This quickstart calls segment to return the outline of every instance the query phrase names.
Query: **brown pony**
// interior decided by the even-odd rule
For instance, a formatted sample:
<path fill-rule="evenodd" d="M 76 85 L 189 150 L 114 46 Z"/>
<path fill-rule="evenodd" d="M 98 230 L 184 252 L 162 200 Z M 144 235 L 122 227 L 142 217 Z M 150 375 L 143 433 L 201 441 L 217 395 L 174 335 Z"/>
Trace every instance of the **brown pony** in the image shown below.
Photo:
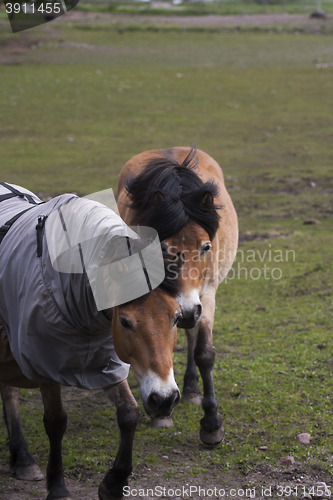
<path fill-rule="evenodd" d="M 181 314 L 180 307 L 176 299 L 180 288 L 168 268 L 169 258 L 164 255 L 165 269 L 165 277 L 160 285 L 145 295 L 130 302 L 96 313 L 102 315 L 113 338 L 115 348 L 122 361 L 130 363 L 139 382 L 141 395 L 146 412 L 154 418 L 169 416 L 180 399 L 180 394 L 174 378 L 173 369 L 173 353 L 177 336 L 177 322 Z M 40 387 L 44 408 L 44 426 L 50 442 L 50 450 L 47 473 L 48 500 L 69 500 L 70 494 L 65 485 L 61 451 L 62 439 L 66 429 L 67 418 L 62 404 L 60 384 L 52 380 L 48 383 L 38 383 L 25 377 L 12 354 L 9 343 L 5 323 L 0 316 L 0 386 L 5 418 L 9 436 L 9 445 L 12 469 L 18 479 L 29 480 L 38 480 L 44 478 L 35 460 L 30 454 L 22 430 L 19 412 L 19 391 L 21 387 L 30 388 Z M 132 470 L 132 448 L 134 435 L 139 417 L 139 407 L 131 392 L 126 379 L 103 388 L 107 395 L 117 408 L 117 418 L 120 434 L 120 445 L 113 465 L 104 478 L 99 489 L 99 500 L 111 500 L 123 497 L 123 489 Z M 0 247 L 0 252 L 15 234 L 16 221 L 13 228 L 5 237 Z M 91 336 L 82 334 L 82 345 L 90 344 Z M 88 367 L 97 371 L 102 368 L 89 362 Z M 37 283 L 29 283 L 29 291 L 37 287 Z M 4 194 L 2 204 L 11 196 Z M 61 349 L 68 350 L 68 344 L 64 343 Z M 2 290 L 6 293 L 6 285 L 1 283 Z M 173 272 L 178 272 L 177 261 Z M 85 310 L 80 310 L 85 321 Z M 86 289 L 84 278 L 80 282 Z M 34 339 L 31 349 L 36 348 Z M 20 197 L 28 196 L 25 191 Z M 89 322 L 83 326 L 89 329 Z M 41 307 L 48 307 L 42 302 Z M 40 299 L 46 298 L 41 294 Z"/>
<path fill-rule="evenodd" d="M 212 341 L 212 332 L 215 310 L 215 296 L 217 288 L 226 276 L 236 255 L 238 240 L 238 229 L 237 216 L 230 197 L 225 187 L 222 170 L 215 160 L 202 151 L 191 148 L 177 147 L 166 150 L 154 150 L 141 153 L 128 161 L 120 173 L 118 185 L 118 206 L 121 216 L 127 224 L 147 225 L 156 229 L 167 250 L 184 263 L 179 273 L 181 277 L 181 290 L 178 299 L 183 314 L 177 325 L 185 329 L 188 342 L 188 362 L 184 379 L 183 400 L 197 403 L 201 402 L 197 370 L 198 366 L 202 379 L 204 392 L 202 402 L 204 416 L 201 422 L 200 439 L 207 444 L 217 444 L 224 439 L 223 421 L 218 413 L 218 403 L 215 395 L 213 381 L 213 368 L 215 353 Z M 171 416 L 168 422 L 162 422 L 160 426 L 172 425 Z M 159 426 L 158 421 L 153 421 L 153 425 Z"/>

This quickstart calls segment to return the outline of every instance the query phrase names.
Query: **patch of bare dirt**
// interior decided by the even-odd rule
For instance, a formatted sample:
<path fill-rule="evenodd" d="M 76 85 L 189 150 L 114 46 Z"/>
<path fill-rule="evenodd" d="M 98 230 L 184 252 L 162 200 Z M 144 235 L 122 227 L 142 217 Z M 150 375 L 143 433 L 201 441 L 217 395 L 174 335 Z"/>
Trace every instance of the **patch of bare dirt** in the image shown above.
<path fill-rule="evenodd" d="M 32 46 L 38 44 L 38 40 L 25 36 L 17 37 L 19 36 L 13 36 L 0 40 L 0 65 L 11 65 L 20 64 L 26 52 L 30 50 Z"/>
<path fill-rule="evenodd" d="M 45 500 L 47 496 L 46 481 L 44 480 L 36 482 L 22 481 L 17 480 L 12 475 L 9 467 L 0 467 L 0 479 L 1 483 L 0 490 L 1 500 Z M 79 482 L 75 479 L 67 478 L 66 484 L 71 493 L 73 500 L 98 500 L 98 480 L 87 480 Z"/>
<path fill-rule="evenodd" d="M 296 462 L 291 465 L 282 466 L 265 462 L 240 464 L 239 468 L 228 470 L 221 464 L 212 462 L 208 468 L 206 463 L 201 463 L 205 471 L 194 475 L 191 468 L 200 465 L 197 460 L 193 461 L 193 443 L 181 439 L 174 443 L 174 449 L 167 452 L 169 456 L 165 456 L 162 448 L 157 453 L 158 460 L 154 463 L 147 465 L 144 461 L 135 466 L 132 474 L 129 479 L 129 499 L 154 500 L 160 498 L 179 500 L 190 498 L 194 500 L 236 500 L 253 498 L 257 500 L 300 499 L 303 492 L 317 492 L 319 481 L 330 485 L 332 477 L 327 472 L 316 466 Z M 18 480 L 14 477 L 7 461 L 9 456 L 9 452 L 0 455 L 0 500 L 45 500 L 47 496 L 46 481 L 31 482 Z M 95 473 L 87 467 L 82 467 L 72 474 L 67 475 L 66 484 L 71 493 L 73 500 L 98 500 L 98 488 L 105 472 Z M 103 403 L 105 396 L 103 391 L 90 392 L 66 387 L 63 391 L 63 400 L 68 411 L 72 408 L 81 408 L 81 403 L 97 406 Z M 32 405 L 41 403 L 39 391 L 31 391 L 29 398 L 20 397 L 21 403 L 25 401 Z M 43 431 L 39 437 L 41 443 L 47 439 Z M 140 447 L 140 439 L 138 435 L 135 440 L 135 447 Z M 265 460 L 266 450 L 257 451 L 262 454 L 262 460 Z M 328 461 L 331 452 L 327 449 Z M 199 444 L 199 448 L 206 449 L 203 445 Z M 87 403 L 86 394 L 90 395 Z M 182 459 L 180 466 L 179 462 L 180 455 Z M 311 499 L 316 500 L 315 494 Z M 146 453 L 150 451 L 148 446 Z"/>
<path fill-rule="evenodd" d="M 319 468 L 313 467 L 307 467 L 297 462 L 292 465 L 284 467 L 273 466 L 263 463 L 245 471 L 235 470 L 227 474 L 213 468 L 208 472 L 195 478 L 180 474 L 178 468 L 168 464 L 167 471 L 172 474 L 173 479 L 165 479 L 164 475 L 165 469 L 158 465 L 153 469 L 144 465 L 135 469 L 129 480 L 129 499 L 138 498 L 145 500 L 153 500 L 157 498 L 169 498 L 173 500 L 179 500 L 189 498 L 196 500 L 211 498 L 229 499 L 252 498 L 258 500 L 264 500 L 282 498 L 302 498 L 303 493 L 311 494 L 309 498 L 318 499 L 319 485 L 323 483 L 330 485 L 331 477 Z M 12 475 L 8 467 L 0 466 L 0 488 L 1 500 L 45 500 L 47 494 L 45 480 L 37 482 L 18 481 Z M 84 475 L 81 479 L 77 480 L 70 477 L 66 479 L 66 483 L 72 495 L 73 500 L 98 500 L 98 487 L 102 477 Z"/>
<path fill-rule="evenodd" d="M 280 25 L 305 26 L 310 25 L 312 26 L 317 25 L 322 26 L 323 20 L 310 19 L 308 14 L 289 14 L 285 13 L 279 14 L 262 14 L 234 15 L 222 16 L 218 15 L 196 16 L 131 15 L 127 14 L 91 13 L 74 10 L 59 18 L 53 22 L 59 23 L 68 22 L 90 22 L 104 24 L 116 23 L 125 24 L 148 24 L 194 26 L 255 26 Z M 330 22 L 333 18 L 330 16 L 323 22 Z"/>
<path fill-rule="evenodd" d="M 238 500 L 252 498 L 256 500 L 273 500 L 293 498 L 301 500 L 303 492 L 318 492 L 318 483 L 331 484 L 332 477 L 318 466 L 295 462 L 290 465 L 269 464 L 265 462 L 247 463 L 240 464 L 238 468 L 228 470 L 221 464 L 216 462 L 207 467 L 207 463 L 202 463 L 204 471 L 194 475 L 191 468 L 200 465 L 197 460 L 193 461 L 193 443 L 181 439 L 174 443 L 174 449 L 168 451 L 168 456 L 164 455 L 163 449 L 158 449 L 156 463 L 146 465 L 145 460 L 135 467 L 129 479 L 129 499 L 154 500 L 161 498 L 173 500 L 180 500 L 190 498 L 194 500 Z M 9 452 L 0 455 L 0 500 L 45 500 L 47 496 L 46 481 L 31 482 L 18 480 L 14 477 L 7 461 L 9 456 Z M 97 473 L 84 466 L 73 473 L 66 476 L 66 484 L 71 493 L 73 500 L 98 500 L 98 487 L 104 476 L 104 472 Z M 81 404 L 95 406 L 102 405 L 105 398 L 103 391 L 78 391 L 74 388 L 63 388 L 63 399 L 67 410 L 74 408 L 81 408 Z M 27 402 L 31 405 L 41 405 L 41 398 L 38 391 L 31 391 L 29 398 L 20 397 L 21 402 Z M 39 437 L 41 443 L 47 439 L 43 431 Z M 140 447 L 140 439 L 138 435 L 135 440 L 135 447 Z M 257 451 L 262 454 L 262 460 L 265 460 L 266 450 Z M 199 449 L 208 449 L 199 443 Z M 316 500 L 316 495 L 310 495 L 312 499 Z M 330 459 L 330 450 L 326 450 L 328 454 Z M 182 459 L 180 466 L 179 462 L 180 455 Z M 150 450 L 148 445 L 147 454 Z"/>
<path fill-rule="evenodd" d="M 293 234 L 292 233 L 280 232 L 260 232 L 256 233 L 248 231 L 244 232 L 240 232 L 239 235 L 239 243 L 240 245 L 246 242 L 251 241 L 266 241 L 267 239 L 276 238 L 285 238 L 293 236 Z"/>

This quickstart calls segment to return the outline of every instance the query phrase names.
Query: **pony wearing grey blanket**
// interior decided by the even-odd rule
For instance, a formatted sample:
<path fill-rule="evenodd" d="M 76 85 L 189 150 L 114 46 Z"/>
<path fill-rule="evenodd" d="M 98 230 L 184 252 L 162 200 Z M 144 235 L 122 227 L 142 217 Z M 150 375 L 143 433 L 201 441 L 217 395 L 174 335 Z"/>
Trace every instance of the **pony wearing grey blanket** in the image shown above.
<path fill-rule="evenodd" d="M 60 385 L 66 385 L 89 389 L 103 389 L 117 408 L 117 417 L 120 433 L 120 446 L 112 468 L 106 475 L 99 489 L 99 500 L 121 498 L 132 468 L 132 445 L 139 414 L 138 406 L 128 386 L 127 379 L 130 364 L 139 382 L 142 400 L 147 413 L 156 419 L 169 416 L 181 397 L 173 375 L 173 351 L 176 341 L 178 320 L 181 314 L 176 298 L 179 292 L 177 274 L 182 262 L 173 259 L 170 272 L 168 256 L 162 254 L 158 238 L 151 237 L 144 241 L 137 233 L 127 226 L 115 212 L 101 203 L 69 194 L 59 196 L 45 203 L 29 190 L 1 182 L 0 189 L 0 372 L 1 392 L 8 431 L 12 466 L 17 478 L 26 480 L 41 479 L 42 475 L 35 461 L 29 452 L 21 427 L 18 409 L 19 387 L 40 387 L 44 406 L 44 425 L 50 441 L 50 452 L 47 474 L 48 499 L 67 499 L 70 495 L 65 485 L 61 454 L 61 441 L 66 428 L 66 415 L 61 400 Z"/>

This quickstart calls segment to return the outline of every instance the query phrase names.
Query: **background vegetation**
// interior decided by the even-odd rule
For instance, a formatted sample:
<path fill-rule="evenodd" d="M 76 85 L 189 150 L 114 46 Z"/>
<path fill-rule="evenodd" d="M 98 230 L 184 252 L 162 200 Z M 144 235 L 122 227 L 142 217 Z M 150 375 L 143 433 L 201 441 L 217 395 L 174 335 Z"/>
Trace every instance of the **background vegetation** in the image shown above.
<path fill-rule="evenodd" d="M 271 13 L 281 13 L 298 14 L 310 13 L 315 10 L 317 3 L 313 0 L 219 0 L 208 2 L 187 2 L 174 4 L 167 1 L 157 1 L 139 2 L 112 0 L 90 1 L 92 0 L 80 0 L 78 6 L 79 10 L 95 12 L 132 13 L 137 14 L 159 15 L 160 14 L 172 16 L 179 15 L 183 16 L 222 15 L 252 14 Z M 333 13 L 333 4 L 332 0 L 323 0 L 320 7 L 327 13 Z"/>

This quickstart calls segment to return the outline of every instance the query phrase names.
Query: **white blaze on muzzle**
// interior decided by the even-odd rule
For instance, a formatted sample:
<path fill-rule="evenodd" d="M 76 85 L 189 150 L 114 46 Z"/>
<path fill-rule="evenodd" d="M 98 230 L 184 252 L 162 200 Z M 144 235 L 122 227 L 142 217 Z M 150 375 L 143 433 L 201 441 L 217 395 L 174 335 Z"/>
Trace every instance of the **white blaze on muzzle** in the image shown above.
<path fill-rule="evenodd" d="M 199 297 L 200 290 L 199 288 L 195 288 L 193 289 L 192 289 L 188 292 L 181 292 L 178 297 L 177 300 L 183 312 L 191 311 L 194 307 L 200 304 L 201 306 L 200 295 Z"/>
<path fill-rule="evenodd" d="M 146 402 L 148 398 L 151 393 L 158 393 L 161 397 L 165 398 L 169 397 L 176 389 L 178 392 L 178 387 L 175 381 L 173 369 L 171 368 L 167 380 L 162 380 L 158 375 L 151 371 L 141 377 L 137 377 L 139 381 L 140 385 L 140 393 L 143 401 Z"/>
<path fill-rule="evenodd" d="M 130 228 L 113 209 L 109 208 L 105 205 L 108 198 L 108 205 L 116 209 L 116 203 L 111 189 L 90 195 L 93 199 L 74 199 L 51 214 L 47 219 L 45 225 L 46 240 L 51 261 L 53 267 L 57 272 L 80 274 L 86 272 L 96 304 L 97 310 L 104 310 L 130 301 L 140 297 L 160 285 L 165 276 L 163 257 L 158 234 L 154 229 L 147 227 L 140 227 Z M 99 203 L 98 199 L 102 199 L 104 204 Z"/>

